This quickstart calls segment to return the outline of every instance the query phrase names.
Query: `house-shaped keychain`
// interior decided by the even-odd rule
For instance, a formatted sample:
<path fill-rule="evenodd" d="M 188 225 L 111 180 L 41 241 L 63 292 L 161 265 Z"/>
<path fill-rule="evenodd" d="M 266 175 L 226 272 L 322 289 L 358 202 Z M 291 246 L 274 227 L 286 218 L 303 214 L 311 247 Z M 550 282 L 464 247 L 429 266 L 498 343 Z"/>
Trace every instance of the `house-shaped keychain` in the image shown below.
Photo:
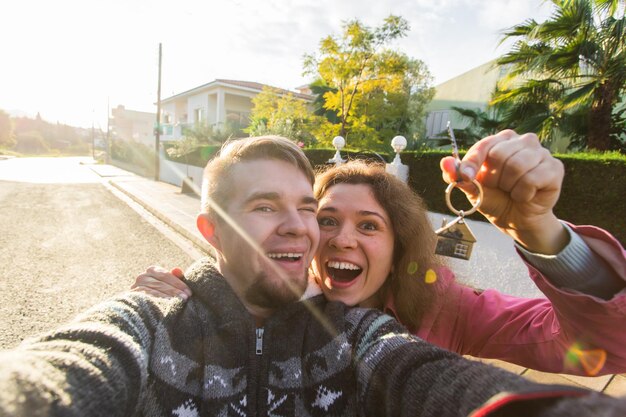
<path fill-rule="evenodd" d="M 472 251 L 473 245 L 477 240 L 469 228 L 462 219 L 451 226 L 446 228 L 446 222 L 445 218 L 442 222 L 442 228 L 446 229 L 439 233 L 435 253 L 440 255 L 462 259 L 469 260 Z"/>

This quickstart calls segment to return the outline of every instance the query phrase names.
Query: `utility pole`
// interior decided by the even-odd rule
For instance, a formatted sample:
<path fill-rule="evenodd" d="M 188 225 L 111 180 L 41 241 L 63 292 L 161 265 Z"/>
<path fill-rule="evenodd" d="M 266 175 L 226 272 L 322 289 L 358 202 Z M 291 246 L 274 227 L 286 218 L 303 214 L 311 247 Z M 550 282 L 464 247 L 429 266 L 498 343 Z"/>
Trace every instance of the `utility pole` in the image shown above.
<path fill-rule="evenodd" d="M 92 159 L 96 160 L 95 159 L 95 146 L 94 129 L 93 112 L 92 113 L 92 120 L 91 135 L 92 153 Z"/>
<path fill-rule="evenodd" d="M 106 142 L 106 162 L 107 164 L 111 164 L 111 153 L 110 132 L 110 101 L 108 96 L 107 98 L 107 121 Z"/>
<path fill-rule="evenodd" d="M 162 52 L 162 45 L 163 44 L 159 43 L 158 70 L 158 78 L 157 101 L 156 126 L 155 133 L 155 173 L 154 177 L 155 181 L 159 181 L 160 165 L 160 150 L 161 118 L 160 114 L 161 110 L 161 74 Z"/>

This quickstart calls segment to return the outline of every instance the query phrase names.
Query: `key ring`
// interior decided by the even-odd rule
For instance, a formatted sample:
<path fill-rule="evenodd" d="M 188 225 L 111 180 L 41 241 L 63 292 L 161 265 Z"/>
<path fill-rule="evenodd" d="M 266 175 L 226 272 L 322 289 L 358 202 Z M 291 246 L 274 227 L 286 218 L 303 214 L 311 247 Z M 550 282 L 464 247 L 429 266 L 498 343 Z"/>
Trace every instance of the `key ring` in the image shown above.
<path fill-rule="evenodd" d="M 479 195 L 477 200 L 470 210 L 466 211 L 460 210 L 456 210 L 453 206 L 451 202 L 451 193 L 454 188 L 459 184 L 455 181 L 449 184 L 445 192 L 445 196 L 446 202 L 448 207 L 453 213 L 462 218 L 466 216 L 474 213 L 480 206 L 483 200 L 483 190 L 481 184 L 475 179 L 473 179 L 472 182 L 479 191 Z"/>

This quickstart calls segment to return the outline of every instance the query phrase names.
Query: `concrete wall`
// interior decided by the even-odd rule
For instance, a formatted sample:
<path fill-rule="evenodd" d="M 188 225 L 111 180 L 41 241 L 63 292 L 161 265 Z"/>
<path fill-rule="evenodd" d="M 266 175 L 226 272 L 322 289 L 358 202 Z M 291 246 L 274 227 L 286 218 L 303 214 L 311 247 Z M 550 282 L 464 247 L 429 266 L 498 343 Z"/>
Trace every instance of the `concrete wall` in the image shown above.
<path fill-rule="evenodd" d="M 168 160 L 161 154 L 159 179 L 164 182 L 181 187 L 183 179 L 186 175 L 188 175 L 193 178 L 193 183 L 197 186 L 199 191 L 201 189 L 202 181 L 203 168 L 198 167 L 175 162 Z"/>

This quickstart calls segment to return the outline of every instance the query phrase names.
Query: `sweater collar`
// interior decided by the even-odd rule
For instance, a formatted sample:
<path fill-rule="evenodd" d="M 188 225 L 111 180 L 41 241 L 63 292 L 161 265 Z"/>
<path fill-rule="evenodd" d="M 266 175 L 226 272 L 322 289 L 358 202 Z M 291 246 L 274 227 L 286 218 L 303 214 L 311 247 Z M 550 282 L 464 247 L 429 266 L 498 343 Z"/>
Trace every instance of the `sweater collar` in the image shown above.
<path fill-rule="evenodd" d="M 252 316 L 245 307 L 226 280 L 217 269 L 217 265 L 213 259 L 207 257 L 200 260 L 191 265 L 185 273 L 185 281 L 199 301 L 208 306 L 217 306 L 215 313 L 229 321 L 236 320 L 253 320 Z M 302 301 L 311 300 L 323 293 L 313 277 L 309 276 L 307 287 L 300 299 L 300 302 L 295 302 L 281 309 L 272 316 L 279 316 L 288 315 L 292 312 L 302 307 Z"/>

